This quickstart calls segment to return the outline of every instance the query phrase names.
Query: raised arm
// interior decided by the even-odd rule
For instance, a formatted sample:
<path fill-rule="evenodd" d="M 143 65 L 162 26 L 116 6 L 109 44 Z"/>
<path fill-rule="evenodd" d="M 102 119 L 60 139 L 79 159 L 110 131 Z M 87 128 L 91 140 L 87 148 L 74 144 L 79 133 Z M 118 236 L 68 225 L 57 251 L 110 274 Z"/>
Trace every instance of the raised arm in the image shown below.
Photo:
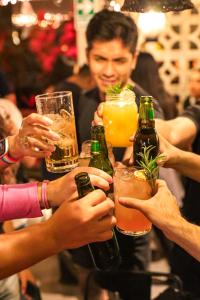
<path fill-rule="evenodd" d="M 195 138 L 200 129 L 200 106 L 198 105 L 195 105 L 188 107 L 180 116 L 174 119 L 168 121 L 156 120 L 156 128 L 160 134 L 166 138 L 170 143 L 184 149 L 189 149 Z"/>
<path fill-rule="evenodd" d="M 179 147 L 184 149 L 188 149 L 188 146 L 192 144 L 194 140 L 198 130 L 196 125 L 194 121 L 192 119 L 185 117 L 178 117 L 176 118 L 171 120 L 165 121 L 160 119 L 156 119 L 156 129 L 158 132 L 160 134 L 172 144 Z"/>
<path fill-rule="evenodd" d="M 112 183 L 112 179 L 109 175 L 102 171 L 94 168 L 86 167 L 81 167 L 75 169 L 69 173 L 62 177 L 54 181 L 48 183 L 40 183 L 34 182 L 25 184 L 7 185 L 0 185 L 0 221 L 21 218 L 29 218 L 38 217 L 42 215 L 41 209 L 60 206 L 66 199 L 69 201 L 76 199 L 78 195 L 76 185 L 74 179 L 75 175 L 80 172 L 88 172 L 90 176 L 92 184 L 104 190 L 109 190 L 109 183 Z"/>
<path fill-rule="evenodd" d="M 48 221 L 27 228 L 19 231 L 0 235 L 0 279 L 8 276 L 26 268 L 45 258 L 58 252 L 64 249 L 76 248 L 95 241 L 101 241 L 109 239 L 112 237 L 112 229 L 116 222 L 115 218 L 112 214 L 114 207 L 114 203 L 100 190 L 96 190 L 85 197 L 81 199 L 73 201 L 65 201 L 61 206 Z"/>
<path fill-rule="evenodd" d="M 192 179 L 200 182 L 200 155 L 198 155 L 188 151 L 184 151 L 172 145 L 165 139 L 160 135 L 159 137 L 160 139 L 160 149 L 164 156 L 164 161 L 162 161 L 162 165 L 165 167 L 169 168 L 173 168 L 175 169 L 181 174 Z"/>
<path fill-rule="evenodd" d="M 200 261 L 200 227 L 195 225 L 188 222 L 182 217 L 178 207 L 177 202 L 175 198 L 171 193 L 167 187 L 164 181 L 158 180 L 158 191 L 155 196 L 148 200 L 142 201 L 138 199 L 122 197 L 124 198 L 119 199 L 119 202 L 127 207 L 136 208 L 142 211 L 152 222 L 156 226 L 161 229 L 168 238 L 173 241 L 198 260 Z"/>

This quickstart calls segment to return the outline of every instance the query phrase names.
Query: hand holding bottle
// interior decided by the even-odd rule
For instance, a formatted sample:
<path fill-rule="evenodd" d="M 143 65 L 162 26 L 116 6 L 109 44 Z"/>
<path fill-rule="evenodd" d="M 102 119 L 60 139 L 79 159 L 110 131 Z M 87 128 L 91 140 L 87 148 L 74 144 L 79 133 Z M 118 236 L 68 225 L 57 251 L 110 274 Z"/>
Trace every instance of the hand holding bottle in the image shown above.
<path fill-rule="evenodd" d="M 88 249 L 91 255 L 95 268 L 99 270 L 106 271 L 115 269 L 120 263 L 120 259 L 119 248 L 116 237 L 113 230 L 113 234 L 104 241 L 98 241 L 94 242 L 88 244 Z M 84 196 L 93 193 L 94 189 L 94 188 L 87 173 L 86 172 L 82 172 L 76 175 L 75 179 L 77 186 L 79 197 L 79 199 Z M 102 219 L 108 219 L 108 223 L 109 221 L 109 216 L 104 216 L 107 217 Z M 115 217 L 113 217 L 112 222 L 116 221 Z M 111 210 L 110 213 L 113 214 L 113 210 Z M 114 201 L 113 203 L 113 209 L 114 207 Z"/>
<path fill-rule="evenodd" d="M 49 221 L 51 229 L 53 232 L 54 241 L 60 245 L 64 248 L 70 249 L 79 247 L 86 244 L 96 241 L 102 241 L 106 240 L 111 239 L 113 234 L 111 229 L 116 225 L 116 220 L 113 214 L 114 205 L 113 201 L 106 197 L 105 193 L 100 190 L 95 190 L 89 194 L 84 197 L 74 201 L 65 201 L 60 207 L 53 215 Z"/>
<path fill-rule="evenodd" d="M 81 172 L 85 172 L 89 173 L 90 179 L 93 185 L 98 187 L 99 188 L 104 190 L 107 191 L 109 190 L 109 186 L 112 182 L 112 177 L 103 171 L 92 167 L 78 167 L 64 176 L 56 180 L 49 182 L 48 186 L 47 187 L 47 198 L 49 202 L 50 206 L 59 206 L 63 201 L 67 199 L 69 201 L 73 200 L 78 198 L 78 195 L 76 186 L 74 178 L 77 174 Z"/>
<path fill-rule="evenodd" d="M 98 107 L 97 108 L 97 109 L 94 114 L 94 119 L 92 123 L 93 127 L 95 125 L 103 125 L 103 103 L 100 103 Z"/>

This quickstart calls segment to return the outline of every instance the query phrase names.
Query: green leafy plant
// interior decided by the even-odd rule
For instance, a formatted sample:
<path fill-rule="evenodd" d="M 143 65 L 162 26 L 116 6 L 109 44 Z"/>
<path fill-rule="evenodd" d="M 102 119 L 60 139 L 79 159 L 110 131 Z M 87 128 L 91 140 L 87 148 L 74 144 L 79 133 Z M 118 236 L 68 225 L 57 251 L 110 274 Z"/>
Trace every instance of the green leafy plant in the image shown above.
<path fill-rule="evenodd" d="M 154 158 L 152 158 L 151 153 L 151 151 L 156 147 L 151 145 L 147 147 L 145 145 L 143 148 L 143 152 L 140 152 L 139 155 L 141 158 L 141 159 L 138 163 L 144 171 L 144 174 L 146 178 L 149 182 L 151 186 L 152 190 L 152 194 L 155 194 L 156 190 L 156 180 L 158 176 L 158 163 L 157 165 L 158 160 L 162 160 L 164 157 L 164 155 L 160 154 L 158 155 Z"/>
<path fill-rule="evenodd" d="M 130 84 L 128 84 L 124 87 L 122 87 L 122 83 L 118 83 L 116 84 L 108 87 L 108 88 L 106 92 L 107 95 L 117 95 L 121 93 L 121 92 L 125 90 L 129 90 L 133 91 L 133 86 Z"/>

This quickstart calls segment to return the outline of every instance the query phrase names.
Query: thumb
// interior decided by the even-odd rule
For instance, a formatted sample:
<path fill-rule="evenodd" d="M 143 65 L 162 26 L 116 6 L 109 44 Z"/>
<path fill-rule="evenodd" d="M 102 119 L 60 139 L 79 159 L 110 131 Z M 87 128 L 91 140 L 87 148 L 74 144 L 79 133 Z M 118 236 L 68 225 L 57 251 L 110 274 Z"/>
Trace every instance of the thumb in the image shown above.
<path fill-rule="evenodd" d="M 143 204 L 144 201 L 136 198 L 124 197 L 120 197 L 118 201 L 119 201 L 120 204 L 128 208 L 135 208 L 140 209 L 142 208 Z"/>
<path fill-rule="evenodd" d="M 19 279 L 21 279 L 21 292 L 24 296 L 25 295 L 27 286 L 27 281 L 25 277 L 23 276 Z"/>
<path fill-rule="evenodd" d="M 97 109 L 97 112 L 100 118 L 101 117 L 102 119 L 103 113 L 103 103 L 100 103 Z"/>
<path fill-rule="evenodd" d="M 167 153 L 165 152 L 163 152 L 157 160 L 156 163 L 157 161 L 158 166 L 164 166 L 165 164 L 169 159 L 169 157 Z"/>

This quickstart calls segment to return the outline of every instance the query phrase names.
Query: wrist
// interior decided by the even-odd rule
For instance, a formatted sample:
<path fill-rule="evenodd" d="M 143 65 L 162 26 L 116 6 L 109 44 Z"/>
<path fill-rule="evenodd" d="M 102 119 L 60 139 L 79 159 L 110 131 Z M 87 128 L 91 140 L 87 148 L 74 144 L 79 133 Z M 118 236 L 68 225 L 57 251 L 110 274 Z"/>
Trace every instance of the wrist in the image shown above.
<path fill-rule="evenodd" d="M 57 192 L 57 185 L 55 184 L 55 180 L 53 181 L 49 181 L 49 183 L 48 183 L 46 191 L 47 197 L 50 207 L 57 207 L 58 205 L 56 203 L 55 199 L 59 199 L 57 198 L 61 195 L 59 195 L 59 192 Z"/>
<path fill-rule="evenodd" d="M 21 153 L 20 146 L 18 142 L 18 136 L 16 135 L 14 136 L 9 136 L 8 138 L 9 150 L 9 154 L 13 159 L 18 160 L 22 158 L 24 156 Z"/>
<path fill-rule="evenodd" d="M 8 136 L 7 138 L 1 139 L 0 142 L 0 167 L 3 168 L 1 167 L 6 167 L 11 164 L 18 162 L 18 159 L 17 159 L 10 155 L 10 145 L 9 140 L 10 140 Z"/>
<path fill-rule="evenodd" d="M 49 181 L 45 180 L 43 182 L 39 182 L 37 186 L 37 193 L 39 204 L 41 209 L 49 209 L 53 206 L 50 203 L 49 199 L 48 201 L 47 188 Z"/>
<path fill-rule="evenodd" d="M 165 224 L 165 228 L 162 229 L 165 234 L 167 238 L 176 243 L 177 238 L 178 236 L 182 236 L 183 232 L 183 228 L 184 228 L 187 222 L 181 215 L 173 219 L 173 221 L 171 221 Z"/>
<path fill-rule="evenodd" d="M 49 255 L 53 255 L 59 252 L 59 251 L 64 250 L 64 246 L 63 248 L 60 247 L 60 243 L 58 243 L 57 235 L 59 234 L 56 229 L 55 223 L 52 221 L 52 217 L 46 221 L 41 223 L 40 225 L 43 226 L 42 229 L 43 236 L 45 237 L 45 245 L 48 247 L 44 247 L 50 251 L 48 254 Z"/>

